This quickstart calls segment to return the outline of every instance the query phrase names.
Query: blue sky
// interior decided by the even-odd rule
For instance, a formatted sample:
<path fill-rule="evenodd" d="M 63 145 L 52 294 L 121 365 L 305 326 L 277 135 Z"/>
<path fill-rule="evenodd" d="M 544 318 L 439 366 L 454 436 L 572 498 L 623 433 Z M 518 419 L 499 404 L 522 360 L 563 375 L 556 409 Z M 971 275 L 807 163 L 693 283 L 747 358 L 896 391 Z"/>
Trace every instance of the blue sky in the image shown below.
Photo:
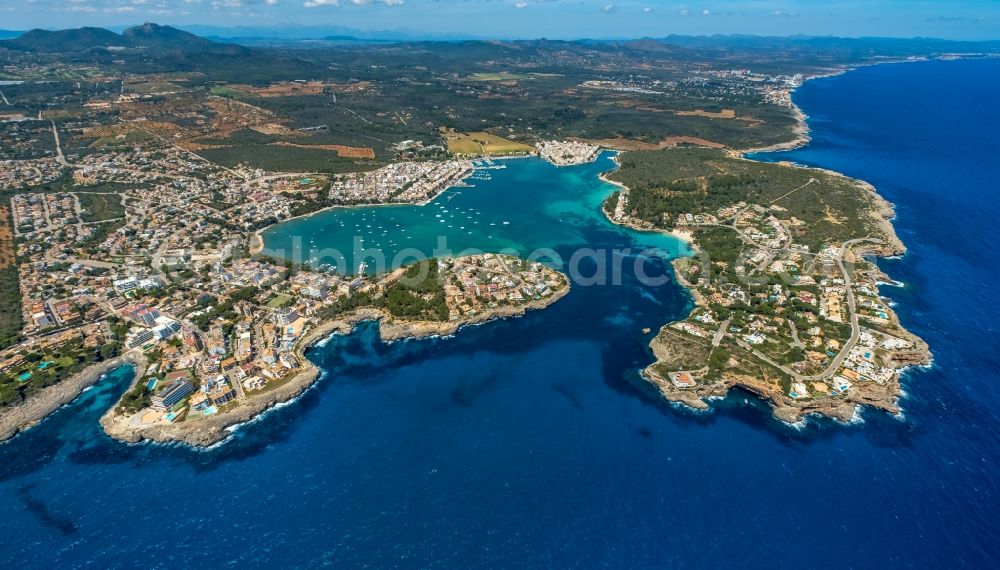
<path fill-rule="evenodd" d="M 0 28 L 11 29 L 76 27 L 85 25 L 114 26 L 152 21 L 163 24 L 267 27 L 286 24 L 342 26 L 364 30 L 406 30 L 429 34 L 457 34 L 496 38 L 593 38 L 663 36 L 670 34 L 760 34 L 764 35 L 927 36 L 957 39 L 1000 39 L 1000 0 L 947 1 L 943 0 L 731 0 L 676 2 L 669 0 L 0 0 Z"/>

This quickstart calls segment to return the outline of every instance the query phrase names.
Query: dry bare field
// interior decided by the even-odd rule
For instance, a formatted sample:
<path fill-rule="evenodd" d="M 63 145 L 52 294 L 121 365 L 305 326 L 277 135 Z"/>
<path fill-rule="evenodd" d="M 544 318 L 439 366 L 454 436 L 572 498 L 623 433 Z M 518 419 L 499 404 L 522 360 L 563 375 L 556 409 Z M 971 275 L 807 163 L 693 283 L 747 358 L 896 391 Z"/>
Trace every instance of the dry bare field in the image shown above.
<path fill-rule="evenodd" d="M 736 119 L 736 112 L 732 109 L 723 109 L 718 112 L 713 112 L 705 111 L 701 109 L 698 109 L 694 111 L 677 111 L 674 113 L 678 116 L 693 116 L 716 119 Z"/>
<path fill-rule="evenodd" d="M 15 253 L 13 235 L 13 230 L 11 223 L 10 212 L 6 205 L 0 205 L 0 269 L 6 268 L 14 264 L 15 260 Z"/>
<path fill-rule="evenodd" d="M 353 147 L 341 145 L 317 145 L 299 144 L 282 141 L 271 143 L 273 145 L 306 149 L 323 150 L 336 152 L 338 156 L 346 158 L 354 158 L 375 159 L 375 153 L 372 148 L 364 147 Z"/>

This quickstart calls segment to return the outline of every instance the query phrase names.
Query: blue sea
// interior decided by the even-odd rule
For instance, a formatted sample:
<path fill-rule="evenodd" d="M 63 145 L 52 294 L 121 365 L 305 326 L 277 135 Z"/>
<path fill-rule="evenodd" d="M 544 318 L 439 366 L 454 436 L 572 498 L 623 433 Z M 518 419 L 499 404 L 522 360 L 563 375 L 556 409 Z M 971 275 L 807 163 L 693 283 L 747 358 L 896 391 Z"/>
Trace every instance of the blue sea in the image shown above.
<path fill-rule="evenodd" d="M 301 398 L 236 431 L 228 443 L 206 451 L 176 446 L 118 444 L 104 436 L 96 420 L 126 388 L 130 370 L 120 369 L 46 421 L 0 447 L 0 567 L 245 567 L 304 566 L 425 568 L 702 567 L 996 567 L 1000 562 L 1000 417 L 1000 342 L 997 338 L 998 217 L 1000 60 L 881 65 L 807 83 L 794 97 L 810 118 L 813 141 L 801 150 L 755 158 L 822 166 L 868 180 L 897 205 L 897 231 L 910 250 L 904 257 L 879 263 L 902 286 L 885 288 L 905 325 L 931 343 L 935 365 L 906 374 L 902 418 L 867 410 L 855 426 L 815 420 L 798 429 L 771 420 L 768 408 L 739 392 L 702 414 L 665 405 L 635 374 L 652 360 L 642 331 L 688 312 L 690 297 L 675 284 L 649 288 L 626 276 L 621 286 L 578 287 L 556 305 L 520 318 L 463 329 L 453 338 L 381 344 L 374 323 L 317 347 L 309 355 L 324 368 L 323 380 Z M 610 189 L 593 176 L 611 167 L 606 156 L 593 166 L 559 170 L 536 161 L 519 161 L 452 201 L 485 215 L 507 203 L 496 192 L 507 188 L 531 221 L 555 225 L 548 241 L 543 227 L 509 228 L 495 239 L 517 249 L 544 245 L 566 253 L 582 244 L 611 248 L 653 246 L 683 254 L 676 242 L 611 226 L 591 209 Z M 310 224 L 341 225 L 338 212 Z"/>

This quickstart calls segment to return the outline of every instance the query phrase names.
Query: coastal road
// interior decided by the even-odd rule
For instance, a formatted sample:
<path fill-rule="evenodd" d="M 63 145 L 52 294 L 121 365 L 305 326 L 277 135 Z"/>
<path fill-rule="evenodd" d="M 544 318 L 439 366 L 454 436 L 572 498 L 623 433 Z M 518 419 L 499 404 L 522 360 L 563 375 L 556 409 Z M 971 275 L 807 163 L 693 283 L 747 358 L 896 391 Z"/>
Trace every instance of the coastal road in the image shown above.
<path fill-rule="evenodd" d="M 842 348 L 823 372 L 815 375 L 801 375 L 780 364 L 741 340 L 737 339 L 738 344 L 758 358 L 788 374 L 798 381 L 822 381 L 832 377 L 842 364 L 859 339 L 860 329 L 856 308 L 856 302 L 853 290 L 853 280 L 844 263 L 844 258 L 848 249 L 852 246 L 862 242 L 883 243 L 877 238 L 860 238 L 844 242 L 840 248 L 836 261 L 844 279 L 851 325 L 852 330 L 851 335 Z"/>
<path fill-rule="evenodd" d="M 800 340 L 797 329 L 796 325 L 792 319 L 786 319 L 791 331 L 791 335 L 793 340 L 793 346 L 800 348 L 805 348 L 805 344 Z"/>
<path fill-rule="evenodd" d="M 853 280 L 844 263 L 844 258 L 849 248 L 859 243 L 868 242 L 882 244 L 881 239 L 866 237 L 845 241 L 841 246 L 836 257 L 836 263 L 842 275 L 845 285 L 851 328 L 851 336 L 830 364 L 822 373 L 814 375 L 803 375 L 796 373 L 785 366 L 779 364 L 766 355 L 758 351 L 744 342 L 737 339 L 739 345 L 750 352 L 755 356 L 776 367 L 800 381 L 825 380 L 833 376 L 836 371 L 843 363 L 850 351 L 855 346 L 860 335 L 860 329 L 856 309 L 856 302 L 853 287 Z M 689 225 L 722 227 L 732 229 L 747 243 L 765 251 L 776 252 L 782 252 L 793 251 L 788 248 L 775 249 L 764 246 L 758 245 L 739 229 L 732 225 L 717 223 L 690 224 Z M 743 211 L 734 215 L 732 219 L 737 218 Z M 796 252 L 805 255 L 817 255 L 801 252 Z M 795 190 L 805 187 L 808 183 Z"/>
<path fill-rule="evenodd" d="M 847 241 L 843 243 L 839 250 L 836 262 L 842 274 L 845 284 L 847 298 L 852 331 L 850 339 L 845 344 L 834 360 L 822 374 L 804 378 L 808 380 L 830 378 L 842 364 L 859 339 L 860 331 L 856 309 L 856 301 L 853 289 L 853 282 L 852 277 L 846 267 L 844 260 L 847 251 L 850 247 L 859 243 L 868 242 L 879 244 L 884 243 L 879 239 L 866 237 Z"/>
<path fill-rule="evenodd" d="M 794 253 L 805 256 L 817 256 L 817 253 L 794 250 L 789 247 L 773 248 L 758 243 L 753 240 L 741 230 L 732 225 L 720 223 L 703 222 L 705 223 L 695 223 L 685 224 L 685 227 L 718 227 L 732 230 L 738 234 L 740 238 L 749 245 L 758 249 L 772 254 L 787 253 Z"/>

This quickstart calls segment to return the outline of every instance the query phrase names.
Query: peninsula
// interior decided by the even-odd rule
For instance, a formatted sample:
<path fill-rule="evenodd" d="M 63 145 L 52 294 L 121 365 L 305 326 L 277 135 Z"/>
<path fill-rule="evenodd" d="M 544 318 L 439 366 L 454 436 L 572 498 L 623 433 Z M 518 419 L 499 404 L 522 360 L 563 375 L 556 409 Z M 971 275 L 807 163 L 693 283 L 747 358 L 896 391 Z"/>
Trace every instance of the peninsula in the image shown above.
<path fill-rule="evenodd" d="M 695 307 L 685 319 L 664 325 L 649 345 L 657 360 L 643 371 L 643 377 L 655 385 L 666 399 L 698 409 L 708 409 L 708 398 L 723 397 L 736 386 L 771 402 L 776 418 L 795 424 L 811 413 L 851 422 L 861 405 L 898 413 L 900 371 L 931 361 L 927 344 L 904 329 L 877 287 L 891 280 L 878 269 L 871 256 L 899 255 L 905 250 L 891 226 L 893 208 L 867 184 L 836 173 L 784 163 L 774 164 L 750 161 L 735 153 L 712 149 L 675 149 L 628 153 L 621 156 L 621 168 L 609 176 L 623 186 L 605 203 L 605 212 L 615 222 L 646 230 L 666 231 L 689 240 L 696 254 L 672 261 L 679 281 L 690 290 Z"/>

